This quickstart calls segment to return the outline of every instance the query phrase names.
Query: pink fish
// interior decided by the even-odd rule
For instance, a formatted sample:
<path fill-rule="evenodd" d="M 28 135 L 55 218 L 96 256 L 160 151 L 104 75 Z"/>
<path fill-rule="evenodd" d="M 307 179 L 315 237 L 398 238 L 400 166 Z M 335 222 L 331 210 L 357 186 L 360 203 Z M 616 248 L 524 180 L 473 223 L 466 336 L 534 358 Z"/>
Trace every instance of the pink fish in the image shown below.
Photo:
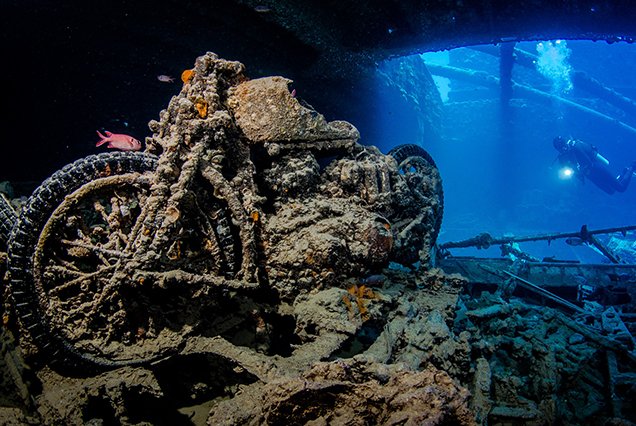
<path fill-rule="evenodd" d="M 107 131 L 105 132 L 106 136 L 97 131 L 97 133 L 101 139 L 101 140 L 96 143 L 96 148 L 106 143 L 108 148 L 115 148 L 124 151 L 136 151 L 141 149 L 142 147 L 141 143 L 136 139 L 131 136 L 124 134 L 114 134 Z"/>
<path fill-rule="evenodd" d="M 158 75 L 157 78 L 160 82 L 168 83 L 172 83 L 175 81 L 173 77 L 166 75 Z"/>

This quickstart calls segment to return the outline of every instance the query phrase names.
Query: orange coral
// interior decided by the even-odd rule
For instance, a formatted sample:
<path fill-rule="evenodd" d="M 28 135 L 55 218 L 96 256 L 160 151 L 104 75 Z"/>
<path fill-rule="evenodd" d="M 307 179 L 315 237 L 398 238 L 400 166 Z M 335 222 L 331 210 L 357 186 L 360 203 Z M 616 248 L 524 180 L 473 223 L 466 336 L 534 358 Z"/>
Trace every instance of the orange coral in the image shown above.
<path fill-rule="evenodd" d="M 197 110 L 200 118 L 206 118 L 208 113 L 208 102 L 202 99 L 198 99 L 195 103 L 195 107 Z"/>
<path fill-rule="evenodd" d="M 348 294 L 342 296 L 342 299 L 346 306 L 349 313 L 350 320 L 351 319 L 352 319 L 354 315 L 352 303 Z"/>
<path fill-rule="evenodd" d="M 185 84 L 190 82 L 194 76 L 195 73 L 194 70 L 190 69 L 188 70 L 184 70 L 181 75 L 181 79 L 183 82 Z"/>
<path fill-rule="evenodd" d="M 348 294 L 342 296 L 343 301 L 348 309 L 350 318 L 353 318 L 354 314 L 352 301 L 356 303 L 357 309 L 363 321 L 369 320 L 369 315 L 366 302 L 380 297 L 371 289 L 364 285 L 360 286 L 354 285 L 348 289 Z"/>

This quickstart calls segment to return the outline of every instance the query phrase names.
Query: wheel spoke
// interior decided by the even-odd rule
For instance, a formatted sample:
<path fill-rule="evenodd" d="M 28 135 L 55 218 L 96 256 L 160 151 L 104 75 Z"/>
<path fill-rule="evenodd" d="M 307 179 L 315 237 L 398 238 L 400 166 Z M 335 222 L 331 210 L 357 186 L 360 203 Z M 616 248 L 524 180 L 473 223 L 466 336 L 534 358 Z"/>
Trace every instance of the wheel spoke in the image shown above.
<path fill-rule="evenodd" d="M 92 280 L 97 277 L 97 278 L 107 274 L 116 268 L 116 265 L 111 265 L 99 270 L 92 273 L 82 273 L 82 275 L 76 278 L 61 285 L 54 287 L 49 291 L 50 295 L 56 295 L 63 291 L 64 291 L 83 282 L 88 280 Z"/>
<path fill-rule="evenodd" d="M 125 253 L 118 250 L 112 250 L 108 249 L 88 243 L 78 241 L 74 241 L 62 239 L 64 240 L 59 241 L 63 244 L 70 246 L 84 248 L 94 252 L 119 258 L 130 257 Z"/>

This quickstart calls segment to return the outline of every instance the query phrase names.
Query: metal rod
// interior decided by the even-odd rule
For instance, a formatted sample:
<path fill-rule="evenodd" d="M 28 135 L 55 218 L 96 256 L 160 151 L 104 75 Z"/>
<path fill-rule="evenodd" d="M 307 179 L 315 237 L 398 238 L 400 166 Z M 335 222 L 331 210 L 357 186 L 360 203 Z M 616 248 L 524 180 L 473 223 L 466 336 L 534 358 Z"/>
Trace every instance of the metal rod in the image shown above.
<path fill-rule="evenodd" d="M 439 246 L 440 249 L 457 248 L 463 248 L 476 246 L 480 248 L 486 248 L 492 245 L 506 244 L 514 242 L 519 242 L 538 241 L 545 240 L 549 241 L 559 239 L 575 237 L 581 238 L 585 241 L 590 236 L 600 234 L 607 234 L 617 232 L 624 232 L 636 230 L 636 225 L 595 230 L 587 230 L 585 224 L 580 231 L 576 232 L 559 233 L 541 234 L 532 236 L 520 237 L 512 237 L 492 238 L 489 234 L 485 233 L 469 239 L 456 242 L 450 242 L 444 243 Z"/>
<path fill-rule="evenodd" d="M 536 292 L 570 309 L 583 314 L 588 315 L 592 315 L 591 313 L 580 307 L 558 296 L 547 290 L 524 279 L 505 270 L 502 270 L 502 272 L 515 279 L 519 281 L 523 287 Z"/>
<path fill-rule="evenodd" d="M 616 118 L 607 115 L 579 103 L 551 93 L 536 89 L 530 86 L 518 83 L 512 81 L 513 92 L 525 96 L 529 99 L 533 99 L 544 102 L 555 102 L 579 111 L 603 121 L 611 125 L 616 126 L 632 134 L 636 134 L 636 128 Z M 471 82 L 478 85 L 491 88 L 497 90 L 500 85 L 498 77 L 493 76 L 486 72 L 450 66 L 427 63 L 426 67 L 432 75 Z"/>
<path fill-rule="evenodd" d="M 600 99 L 617 107 L 632 115 L 636 115 L 636 101 L 606 86 L 583 71 L 574 70 L 572 73 L 572 82 L 575 88 L 584 90 L 596 96 Z M 514 48 L 515 64 L 532 69 L 536 69 L 536 63 L 538 56 L 521 49 Z M 471 47 L 472 50 L 495 56 L 501 56 L 501 51 L 494 46 L 480 45 Z"/>

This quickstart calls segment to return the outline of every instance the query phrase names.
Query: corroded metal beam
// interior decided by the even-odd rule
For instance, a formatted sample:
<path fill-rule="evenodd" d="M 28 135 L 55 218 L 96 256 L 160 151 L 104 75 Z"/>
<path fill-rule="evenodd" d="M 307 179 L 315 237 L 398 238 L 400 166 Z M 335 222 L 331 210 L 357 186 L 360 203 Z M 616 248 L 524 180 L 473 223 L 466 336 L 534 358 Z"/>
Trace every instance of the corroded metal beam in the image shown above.
<path fill-rule="evenodd" d="M 482 233 L 475 237 L 465 240 L 454 242 L 447 242 L 439 245 L 439 249 L 460 248 L 474 247 L 481 248 L 487 248 L 494 245 L 507 244 L 517 242 L 542 241 L 549 241 L 568 238 L 581 238 L 585 241 L 590 236 L 620 232 L 624 233 L 629 231 L 636 230 L 636 225 L 600 229 L 596 230 L 590 230 L 584 225 L 580 231 L 574 232 L 547 233 L 530 236 L 516 237 L 509 237 L 493 238 L 487 233 Z"/>

